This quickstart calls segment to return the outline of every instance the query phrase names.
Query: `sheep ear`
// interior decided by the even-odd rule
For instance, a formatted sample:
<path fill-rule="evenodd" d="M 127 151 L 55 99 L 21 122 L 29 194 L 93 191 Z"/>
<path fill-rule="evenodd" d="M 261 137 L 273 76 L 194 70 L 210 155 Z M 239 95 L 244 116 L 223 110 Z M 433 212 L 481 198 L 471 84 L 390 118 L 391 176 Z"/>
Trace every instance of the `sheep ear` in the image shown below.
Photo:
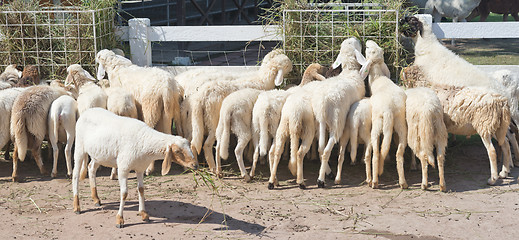
<path fill-rule="evenodd" d="M 383 63 L 383 65 L 382 70 L 385 76 L 389 78 L 390 78 L 390 71 L 385 63 Z"/>
<path fill-rule="evenodd" d="M 16 69 L 18 77 L 19 78 L 20 78 L 22 77 L 22 73 L 24 72 L 17 70 L 19 69 Z"/>
<path fill-rule="evenodd" d="M 170 171 L 172 159 L 173 158 L 173 154 L 171 148 L 168 144 L 166 154 L 162 164 L 162 168 L 161 173 L 163 175 L 165 175 Z"/>
<path fill-rule="evenodd" d="M 283 82 L 283 70 L 281 69 L 279 70 L 278 71 L 275 78 L 275 86 L 280 86 Z"/>
<path fill-rule="evenodd" d="M 362 53 L 355 49 L 354 52 L 355 52 L 355 56 L 357 61 L 360 65 L 364 66 L 367 62 L 366 58 L 362 55 Z"/>
<path fill-rule="evenodd" d="M 99 63 L 99 65 L 97 73 L 97 78 L 98 80 L 102 80 L 104 77 L 106 72 L 104 67 L 103 64 Z"/>
<path fill-rule="evenodd" d="M 73 81 L 72 76 L 71 74 L 68 74 L 67 78 L 65 80 L 65 86 L 67 86 L 71 85 Z"/>
<path fill-rule="evenodd" d="M 332 65 L 332 69 L 335 69 L 342 65 L 342 61 L 340 59 L 341 55 L 339 54 L 336 59 L 334 63 Z"/>
<path fill-rule="evenodd" d="M 97 81 L 96 80 L 88 71 L 84 70 L 83 71 L 84 73 L 87 78 L 93 81 Z"/>
<path fill-rule="evenodd" d="M 368 76 L 369 72 L 372 62 L 371 60 L 368 60 L 361 68 L 359 72 L 360 75 L 362 80 L 363 80 Z"/>

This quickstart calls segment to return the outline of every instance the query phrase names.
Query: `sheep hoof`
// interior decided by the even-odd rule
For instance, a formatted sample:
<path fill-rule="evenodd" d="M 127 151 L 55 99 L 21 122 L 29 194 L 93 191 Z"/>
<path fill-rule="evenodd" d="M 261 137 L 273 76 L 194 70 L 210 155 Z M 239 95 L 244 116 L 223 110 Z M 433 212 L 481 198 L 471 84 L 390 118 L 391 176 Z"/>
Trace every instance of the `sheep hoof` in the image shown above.
<path fill-rule="evenodd" d="M 221 172 L 217 172 L 216 175 L 218 178 L 223 178 L 223 173 Z"/>
<path fill-rule="evenodd" d="M 324 188 L 325 186 L 325 182 L 318 179 L 317 182 L 318 188 Z"/>
<path fill-rule="evenodd" d="M 96 202 L 95 205 L 96 207 L 100 207 L 101 205 L 101 203 L 100 202 Z"/>
<path fill-rule="evenodd" d="M 124 228 L 124 224 L 116 224 L 116 228 L 120 228 L 118 229 Z"/>
<path fill-rule="evenodd" d="M 268 183 L 268 188 L 269 190 L 273 190 L 274 188 L 274 183 Z"/>
<path fill-rule="evenodd" d="M 440 191 L 443 192 L 447 192 L 446 186 L 442 185 L 440 185 Z"/>
<path fill-rule="evenodd" d="M 329 172 L 331 173 L 325 175 L 325 178 L 329 180 L 334 180 L 336 177 L 334 173 L 333 172 Z"/>
<path fill-rule="evenodd" d="M 373 182 L 372 181 L 371 186 L 373 189 L 377 189 L 379 185 L 378 182 Z"/>
<path fill-rule="evenodd" d="M 492 186 L 496 184 L 497 180 L 497 178 L 489 178 L 487 182 L 487 184 Z"/>
<path fill-rule="evenodd" d="M 72 174 L 67 174 L 66 177 L 67 179 L 71 179 L 72 178 Z"/>
<path fill-rule="evenodd" d="M 15 182 L 19 182 L 22 180 L 17 176 L 12 176 L 12 181 Z"/>
<path fill-rule="evenodd" d="M 75 214 L 80 214 L 80 213 L 79 209 L 78 211 L 74 211 Z"/>
<path fill-rule="evenodd" d="M 408 184 L 405 182 L 400 184 L 401 189 L 408 189 Z"/>
<path fill-rule="evenodd" d="M 341 183 L 341 179 L 335 179 L 334 183 L 337 185 L 339 185 Z"/>
<path fill-rule="evenodd" d="M 503 172 L 502 170 L 499 174 L 499 178 L 502 178 L 503 179 L 508 177 L 508 172 L 507 172 L 503 170 Z"/>
<path fill-rule="evenodd" d="M 145 211 L 141 211 L 140 214 L 142 218 L 142 221 L 147 222 L 147 223 L 150 222 L 148 213 Z"/>
<path fill-rule="evenodd" d="M 299 188 L 304 190 L 305 188 L 306 190 L 306 185 L 304 183 L 300 183 L 302 184 L 299 184 Z"/>
<path fill-rule="evenodd" d="M 250 181 L 251 183 L 251 177 L 247 174 L 243 176 L 245 182 L 249 183 Z"/>
<path fill-rule="evenodd" d="M 119 228 L 123 228 L 124 226 L 124 220 L 122 216 L 118 214 L 117 213 L 116 220 L 116 227 Z"/>
<path fill-rule="evenodd" d="M 421 184 L 421 189 L 423 190 L 427 190 L 428 188 L 428 184 Z"/>

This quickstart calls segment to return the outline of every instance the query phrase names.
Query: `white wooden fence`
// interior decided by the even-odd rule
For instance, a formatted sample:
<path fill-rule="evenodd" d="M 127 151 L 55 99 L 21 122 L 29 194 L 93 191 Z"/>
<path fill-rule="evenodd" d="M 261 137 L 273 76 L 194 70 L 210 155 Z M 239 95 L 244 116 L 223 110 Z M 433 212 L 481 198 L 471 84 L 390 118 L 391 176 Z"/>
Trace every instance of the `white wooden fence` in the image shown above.
<path fill-rule="evenodd" d="M 150 21 L 146 18 L 134 18 L 129 21 L 129 26 L 125 27 L 120 27 L 117 32 L 121 39 L 130 43 L 131 58 L 133 63 L 143 66 L 151 66 L 151 42 L 156 41 L 176 41 L 180 42 L 187 41 L 282 41 L 282 36 L 278 34 L 278 26 L 269 26 L 267 27 L 258 25 L 236 26 L 150 26 Z M 438 38 L 451 38 L 455 39 L 462 38 L 519 38 L 519 22 L 487 22 L 453 23 L 432 23 L 432 16 L 426 14 L 429 24 L 432 24 L 433 31 Z"/>

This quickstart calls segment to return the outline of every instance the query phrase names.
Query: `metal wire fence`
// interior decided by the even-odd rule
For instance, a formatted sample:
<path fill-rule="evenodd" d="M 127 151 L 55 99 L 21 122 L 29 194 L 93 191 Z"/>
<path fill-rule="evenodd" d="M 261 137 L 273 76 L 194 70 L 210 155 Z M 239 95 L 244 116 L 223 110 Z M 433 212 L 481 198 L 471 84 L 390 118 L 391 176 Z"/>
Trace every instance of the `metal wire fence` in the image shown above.
<path fill-rule="evenodd" d="M 43 8 L 38 11 L 0 11 L 0 67 L 4 67 L 10 64 L 36 65 L 42 77 L 51 78 L 65 75 L 67 66 L 76 63 L 91 71 L 95 70 L 95 53 L 101 49 L 113 47 L 115 42 L 114 27 L 114 11 L 110 8 L 91 10 L 86 10 L 73 7 L 53 7 L 51 8 Z"/>

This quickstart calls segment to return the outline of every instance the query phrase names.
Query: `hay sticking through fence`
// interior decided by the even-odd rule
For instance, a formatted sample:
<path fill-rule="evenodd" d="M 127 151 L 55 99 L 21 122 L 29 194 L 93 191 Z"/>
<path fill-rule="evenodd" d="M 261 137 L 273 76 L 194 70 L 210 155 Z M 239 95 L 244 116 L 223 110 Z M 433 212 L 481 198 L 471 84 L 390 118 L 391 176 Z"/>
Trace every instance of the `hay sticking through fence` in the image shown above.
<path fill-rule="evenodd" d="M 39 69 L 40 75 L 45 79 L 58 78 L 63 79 L 66 74 L 66 66 L 77 63 L 82 65 L 89 71 L 95 71 L 95 53 L 104 48 L 112 48 L 118 45 L 114 32 L 114 17 L 115 11 L 112 7 L 116 0 L 92 1 L 85 1 L 72 6 L 40 6 L 37 1 L 15 0 L 0 7 L 0 66 L 6 66 L 10 64 L 29 65 L 36 65 Z"/>
<path fill-rule="evenodd" d="M 363 44 L 368 40 L 375 40 L 385 51 L 385 62 L 389 65 L 393 78 L 397 78 L 400 68 L 405 65 L 406 53 L 399 42 L 398 23 L 400 17 L 408 12 L 413 11 L 403 7 L 405 0 L 366 0 L 359 4 L 310 4 L 309 1 L 288 0 L 286 1 L 276 1 L 261 19 L 265 25 L 278 25 L 283 26 L 279 34 L 283 36 L 284 41 L 283 46 L 285 52 L 292 60 L 295 66 L 290 78 L 293 83 L 297 83 L 305 68 L 312 63 L 317 62 L 324 65 L 331 65 L 339 52 L 341 42 L 348 37 L 357 37 Z"/>

